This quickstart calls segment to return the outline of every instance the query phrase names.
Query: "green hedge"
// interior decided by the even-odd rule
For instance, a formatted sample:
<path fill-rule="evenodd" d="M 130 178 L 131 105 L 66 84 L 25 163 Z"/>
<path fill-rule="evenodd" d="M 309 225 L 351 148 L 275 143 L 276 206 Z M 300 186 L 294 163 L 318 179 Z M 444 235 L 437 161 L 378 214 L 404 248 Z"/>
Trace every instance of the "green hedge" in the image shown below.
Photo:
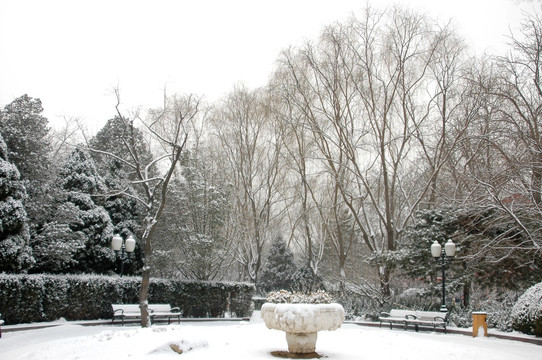
<path fill-rule="evenodd" d="M 138 296 L 141 281 L 139 277 L 113 277 L 94 275 L 22 275 L 0 274 L 0 312 L 7 325 L 14 324 L 56 320 L 62 318 L 69 320 L 111 319 L 112 314 L 111 303 L 139 303 Z M 151 279 L 148 303 L 167 303 L 180 308 L 184 317 L 221 317 L 230 312 L 239 317 L 250 317 L 254 285 L 245 283 L 180 281 L 165 279 Z"/>

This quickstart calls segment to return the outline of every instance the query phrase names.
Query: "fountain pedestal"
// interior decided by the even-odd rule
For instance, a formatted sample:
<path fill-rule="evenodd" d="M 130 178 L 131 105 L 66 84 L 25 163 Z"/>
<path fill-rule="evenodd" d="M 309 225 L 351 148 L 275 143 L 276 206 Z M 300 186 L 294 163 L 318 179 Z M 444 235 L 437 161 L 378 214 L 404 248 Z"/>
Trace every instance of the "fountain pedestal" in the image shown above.
<path fill-rule="evenodd" d="M 261 310 L 261 315 L 267 327 L 271 329 L 281 330 L 286 332 L 286 338 L 288 345 L 288 349 L 290 353 L 310 353 L 315 352 L 317 336 L 317 332 L 323 330 L 335 330 L 340 327 L 344 320 L 344 308 L 339 304 L 286 304 L 264 303 Z"/>

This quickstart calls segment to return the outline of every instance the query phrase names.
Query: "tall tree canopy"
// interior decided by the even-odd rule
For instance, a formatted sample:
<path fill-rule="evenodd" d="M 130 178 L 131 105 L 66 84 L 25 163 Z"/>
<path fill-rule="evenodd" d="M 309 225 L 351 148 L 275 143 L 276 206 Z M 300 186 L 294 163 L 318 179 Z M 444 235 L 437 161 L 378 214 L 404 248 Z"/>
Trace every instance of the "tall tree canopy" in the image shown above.
<path fill-rule="evenodd" d="M 24 206 L 24 200 L 26 196 L 26 190 L 16 165 L 9 161 L 8 150 L 6 144 L 0 134 L 0 271 L 13 272 L 25 271 L 33 265 L 34 261 L 29 243 L 29 234 L 27 222 L 27 215 Z"/>
<path fill-rule="evenodd" d="M 18 168 L 23 179 L 28 180 L 43 180 L 45 170 L 48 168 L 49 164 L 50 149 L 47 137 L 49 132 L 48 121 L 42 114 L 43 110 L 42 104 L 40 99 L 32 98 L 25 94 L 6 106 L 0 113 L 0 126 L 1 132 L 7 146 L 9 158 Z"/>

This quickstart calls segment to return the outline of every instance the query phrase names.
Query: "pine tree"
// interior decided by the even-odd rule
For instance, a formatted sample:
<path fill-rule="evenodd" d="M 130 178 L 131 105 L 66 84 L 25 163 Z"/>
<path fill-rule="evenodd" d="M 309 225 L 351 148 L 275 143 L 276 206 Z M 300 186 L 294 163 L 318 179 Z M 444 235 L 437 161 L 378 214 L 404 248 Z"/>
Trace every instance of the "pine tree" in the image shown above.
<path fill-rule="evenodd" d="M 91 154 L 98 172 L 102 176 L 107 189 L 120 189 L 133 196 L 114 195 L 102 198 L 96 202 L 108 212 L 114 226 L 114 232 L 126 237 L 133 234 L 139 234 L 143 231 L 141 217 L 144 210 L 134 198 L 139 195 L 131 182 L 136 179 L 136 173 L 132 167 L 126 164 L 133 162 L 133 156 L 126 144 L 132 145 L 136 151 L 138 159 L 144 163 L 151 163 L 152 155 L 141 131 L 133 126 L 131 122 L 116 115 L 113 119 L 108 120 L 104 126 L 90 141 Z M 142 268 L 143 264 L 142 246 L 136 246 L 134 253 L 125 263 L 124 268 L 125 273 L 132 273 Z M 103 152 L 109 153 L 115 156 L 104 156 Z M 151 175 L 155 169 L 150 168 Z"/>
<path fill-rule="evenodd" d="M 75 254 L 75 259 L 79 262 L 75 271 L 105 273 L 114 269 L 115 255 L 111 249 L 110 244 L 113 234 L 113 225 L 108 213 L 104 208 L 96 203 L 95 199 L 99 199 L 107 190 L 103 180 L 97 173 L 94 162 L 88 153 L 76 148 L 59 170 L 59 186 L 66 191 L 66 202 L 63 206 L 67 208 L 71 208 L 75 216 L 73 220 L 67 224 L 72 231 L 83 233 L 85 241 L 83 249 Z"/>
<path fill-rule="evenodd" d="M 8 150 L 6 144 L 0 134 L 0 271 L 13 272 L 18 272 L 25 271 L 33 265 L 34 261 L 29 243 L 30 238 L 27 221 L 27 215 L 24 206 L 24 200 L 26 196 L 26 190 L 23 181 L 21 181 L 19 172 L 16 166 L 9 161 Z"/>
<path fill-rule="evenodd" d="M 48 121 L 45 117 L 41 115 L 43 108 L 40 99 L 32 98 L 25 94 L 6 106 L 0 113 L 0 128 L 5 142 L 7 146 L 9 158 L 18 168 L 22 178 L 29 181 L 42 180 L 49 165 L 49 156 L 50 148 L 47 138 L 49 132 Z"/>
<path fill-rule="evenodd" d="M 182 154 L 180 162 L 182 169 L 182 181 L 175 181 L 172 185 L 171 195 L 163 219 L 158 226 L 157 231 L 163 239 L 172 239 L 156 246 L 164 255 L 153 263 L 165 275 L 171 275 L 181 273 L 183 277 L 189 279 L 209 281 L 223 276 L 233 258 L 233 242 L 225 227 L 230 211 L 230 188 L 227 184 L 222 173 L 218 172 L 211 154 L 204 149 L 187 150 Z"/>
<path fill-rule="evenodd" d="M 257 285 L 260 291 L 265 294 L 271 291 L 280 290 L 286 290 L 291 291 L 293 286 L 293 277 L 297 270 L 294 260 L 294 256 L 292 252 L 288 247 L 282 236 L 278 235 L 274 240 L 271 246 L 268 256 L 261 273 L 259 282 Z"/>
<path fill-rule="evenodd" d="M 25 94 L 6 106 L 0 113 L 0 129 L 7 146 L 9 159 L 16 165 L 27 190 L 27 196 L 25 202 L 25 207 L 29 220 L 30 231 L 32 237 L 48 219 L 50 212 L 49 206 L 52 199 L 48 191 L 50 178 L 53 173 L 49 158 L 51 149 L 48 137 L 49 131 L 47 118 L 42 115 L 43 109 L 40 99 L 32 98 Z"/>

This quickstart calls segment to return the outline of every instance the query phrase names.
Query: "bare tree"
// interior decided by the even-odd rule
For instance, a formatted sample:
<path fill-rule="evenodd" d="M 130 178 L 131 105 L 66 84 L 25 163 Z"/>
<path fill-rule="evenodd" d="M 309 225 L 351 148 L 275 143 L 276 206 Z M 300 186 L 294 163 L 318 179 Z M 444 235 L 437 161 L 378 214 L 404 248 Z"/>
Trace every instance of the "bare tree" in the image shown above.
<path fill-rule="evenodd" d="M 464 165 L 459 174 L 462 178 L 462 184 L 478 197 L 472 207 L 482 213 L 490 213 L 484 226 L 493 229 L 491 237 L 479 236 L 479 246 L 467 254 L 467 260 L 480 259 L 500 267 L 513 266 L 516 274 L 521 273 L 523 268 L 533 271 L 541 266 L 538 260 L 542 247 L 539 223 L 542 218 L 541 203 L 542 199 L 542 142 L 540 122 L 542 110 L 542 20 L 539 16 L 526 16 L 518 33 L 510 36 L 510 52 L 505 56 L 492 58 L 492 63 L 486 62 L 471 78 L 476 85 L 482 99 L 478 116 L 469 129 L 469 133 L 459 150 L 458 163 Z"/>
<path fill-rule="evenodd" d="M 63 125 L 58 128 L 52 128 L 49 134 L 50 142 L 52 150 L 52 158 L 53 162 L 57 162 L 68 154 L 72 146 L 82 141 L 80 134 L 85 132 L 80 119 L 76 117 L 69 117 L 63 116 Z"/>
<path fill-rule="evenodd" d="M 452 105 L 445 109 L 454 84 L 450 76 L 454 69 L 445 67 L 454 63 L 454 59 L 443 58 L 447 50 L 443 44 L 453 44 L 449 29 L 434 32 L 425 17 L 393 7 L 387 14 L 367 9 L 362 19 L 352 18 L 347 24 L 328 27 L 323 33 L 318 44 L 308 44 L 297 51 L 290 50 L 283 54 L 281 65 L 283 91 L 296 114 L 301 114 L 306 128 L 310 130 L 322 163 L 333 180 L 329 193 L 336 224 L 340 223 L 341 212 L 346 208 L 353 224 L 353 233 L 361 239 L 373 257 L 383 295 L 390 294 L 389 285 L 393 262 L 387 260 L 389 254 L 396 250 L 400 235 L 412 217 L 415 210 L 426 197 L 458 140 L 445 142 Z M 336 245 L 339 263 L 343 261 L 352 246 L 352 238 L 343 234 L 335 227 Z M 439 109 L 441 131 L 435 132 L 435 122 L 434 109 Z M 419 158 L 420 153 L 425 153 L 429 168 Z M 430 86 L 437 92 L 426 93 Z M 440 100 L 436 106 L 435 99 L 440 96 Z"/>
<path fill-rule="evenodd" d="M 291 97 L 282 91 L 280 84 L 283 75 L 277 73 L 276 78 L 270 88 L 275 98 L 272 106 L 277 125 L 280 129 L 284 154 L 281 158 L 285 169 L 289 174 L 284 181 L 282 188 L 290 231 L 289 243 L 293 241 L 299 249 L 305 260 L 305 265 L 315 277 L 318 273 L 318 267 L 323 255 L 327 233 L 327 228 L 322 223 L 318 210 L 319 199 L 324 186 L 326 174 L 317 170 L 315 154 L 317 149 L 303 119 L 303 114 L 295 113 L 295 109 L 289 102 Z"/>
<path fill-rule="evenodd" d="M 272 124 L 265 93 L 261 90 L 250 91 L 243 87 L 237 87 L 224 101 L 218 108 L 212 120 L 214 134 L 220 143 L 229 169 L 228 173 L 234 186 L 235 197 L 234 210 L 232 220 L 235 224 L 235 232 L 239 239 L 238 250 L 238 260 L 250 280 L 256 282 L 262 263 L 262 255 L 267 239 L 273 235 L 268 233 L 275 216 L 274 207 L 279 198 L 277 194 L 276 187 L 280 180 L 279 162 L 281 141 L 278 137 L 278 132 Z"/>
<path fill-rule="evenodd" d="M 509 166 L 514 168 L 519 176 L 514 179 L 519 181 L 528 193 L 534 203 L 538 205 L 542 204 L 542 140 L 540 119 L 542 114 L 542 18 L 535 16 L 529 16 L 524 21 L 521 29 L 520 36 L 511 35 L 511 50 L 508 56 L 497 58 L 500 72 L 497 85 L 492 90 L 503 102 L 500 112 L 500 117 L 509 133 L 503 133 L 507 141 L 513 141 L 514 148 L 503 148 L 502 154 Z"/>
<path fill-rule="evenodd" d="M 152 268 L 151 259 L 153 252 L 152 242 L 158 240 L 153 237 L 158 222 L 163 213 L 168 197 L 168 189 L 178 162 L 185 147 L 189 134 L 186 127 L 198 116 L 200 101 L 193 96 L 183 97 L 182 106 L 173 108 L 164 93 L 164 103 L 163 108 L 149 111 L 146 121 L 137 114 L 131 118 L 124 117 L 119 109 L 120 103 L 120 91 L 115 90 L 117 98 L 117 115 L 126 122 L 128 131 L 120 137 L 120 145 L 130 154 L 129 161 L 112 153 L 91 149 L 91 151 L 114 158 L 127 167 L 135 174 L 135 180 L 126 179 L 124 180 L 140 190 L 137 194 L 132 193 L 120 188 L 112 191 L 107 195 L 125 195 L 133 198 L 142 204 L 145 210 L 143 229 L 139 242 L 143 248 L 144 260 L 142 271 L 142 281 L 139 296 L 141 312 L 141 327 L 150 327 L 150 319 L 148 307 L 148 295 Z M 165 152 L 149 161 L 144 163 L 135 140 L 135 122 L 140 123 Z M 167 123 L 167 130 L 163 132 L 165 123 Z"/>

